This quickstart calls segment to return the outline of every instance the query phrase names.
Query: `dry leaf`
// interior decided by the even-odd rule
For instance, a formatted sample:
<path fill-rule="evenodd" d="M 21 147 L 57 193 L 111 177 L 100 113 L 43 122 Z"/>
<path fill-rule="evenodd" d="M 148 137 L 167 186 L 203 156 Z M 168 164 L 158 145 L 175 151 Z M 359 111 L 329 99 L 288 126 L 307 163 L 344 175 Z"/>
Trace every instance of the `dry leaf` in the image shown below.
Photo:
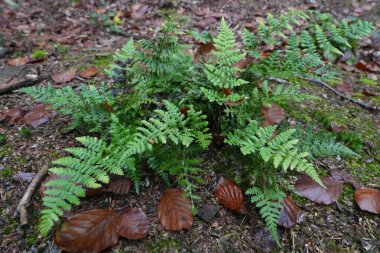
<path fill-rule="evenodd" d="M 298 219 L 301 214 L 301 210 L 296 204 L 293 200 L 291 196 L 287 196 L 281 203 L 283 207 L 282 208 L 280 212 L 278 223 L 280 225 L 286 228 L 290 228 L 294 226 L 296 223 Z"/>
<path fill-rule="evenodd" d="M 336 89 L 341 92 L 353 92 L 353 84 L 344 82 L 343 83 L 337 84 Z"/>
<path fill-rule="evenodd" d="M 217 202 L 224 207 L 238 213 L 245 214 L 247 213 L 247 211 L 244 204 L 244 199 L 243 194 L 240 187 L 237 186 L 232 180 L 221 177 L 215 190 L 215 194 Z"/>
<path fill-rule="evenodd" d="M 118 216 L 117 221 L 117 231 L 119 235 L 128 239 L 135 240 L 141 239 L 147 236 L 149 231 L 149 222 L 148 218 L 144 212 L 135 208 L 131 208 Z"/>
<path fill-rule="evenodd" d="M 132 19 L 140 19 L 146 14 L 148 10 L 148 6 L 146 5 L 140 6 L 142 5 L 137 3 L 132 6 L 132 13 L 131 15 Z"/>
<path fill-rule="evenodd" d="M 36 173 L 32 172 L 31 173 L 29 172 L 22 172 L 18 173 L 12 176 L 12 179 L 15 180 L 23 181 L 27 182 L 31 182 L 34 177 L 35 177 Z"/>
<path fill-rule="evenodd" d="M 109 247 L 111 247 L 117 244 L 119 239 L 119 235 L 117 232 L 118 224 L 117 219 L 118 215 L 113 211 L 107 210 L 96 209 L 94 210 L 82 212 L 70 218 L 65 222 L 61 226 L 55 234 L 55 243 L 63 250 L 72 253 L 100 252 Z"/>
<path fill-rule="evenodd" d="M 24 119 L 25 123 L 35 128 L 45 123 L 57 114 L 56 111 L 45 109 L 51 105 L 42 104 L 38 104 L 24 116 Z"/>
<path fill-rule="evenodd" d="M 336 122 L 337 121 L 332 121 L 331 124 L 331 130 L 334 132 L 341 132 L 347 129 L 347 126 L 345 125 L 341 125 Z"/>
<path fill-rule="evenodd" d="M 203 62 L 207 60 L 207 55 L 213 50 L 215 50 L 213 43 L 209 42 L 210 43 L 203 44 L 198 48 L 194 55 L 194 62 L 196 65 L 199 61 L 199 58 L 201 58 Z"/>
<path fill-rule="evenodd" d="M 180 190 L 172 188 L 164 190 L 162 194 L 158 208 L 158 215 L 160 222 L 167 230 L 178 231 L 185 229 L 191 229 L 194 221 L 193 215 L 191 211 L 191 205 L 190 201 L 183 196 L 183 192 Z"/>
<path fill-rule="evenodd" d="M 17 106 L 13 108 L 2 112 L 3 118 L 3 120 L 7 122 L 10 125 L 12 125 L 23 119 L 24 116 L 27 112 L 27 108 L 19 106 Z"/>
<path fill-rule="evenodd" d="M 299 179 L 296 181 L 295 186 L 296 190 L 303 196 L 314 202 L 321 204 L 330 204 L 334 202 L 339 198 L 342 193 L 343 189 L 343 184 L 340 182 L 338 182 L 331 177 L 319 177 L 326 188 L 325 189 L 307 175 L 301 175 Z"/>
<path fill-rule="evenodd" d="M 8 64 L 12 66 L 19 66 L 27 64 L 29 61 L 30 60 L 28 56 L 27 58 L 26 56 L 24 57 L 19 57 L 11 59 L 8 60 Z"/>
<path fill-rule="evenodd" d="M 107 187 L 107 192 L 110 192 L 114 194 L 123 195 L 128 193 L 130 189 L 131 183 L 130 179 L 124 176 L 112 176 L 110 180 L 110 182 Z"/>
<path fill-rule="evenodd" d="M 377 189 L 367 188 L 363 187 L 363 188 L 356 190 L 355 193 L 354 197 L 355 201 L 362 210 L 377 214 L 380 214 L 380 193 Z"/>
<path fill-rule="evenodd" d="M 90 67 L 87 69 L 79 73 L 79 76 L 83 78 L 88 78 L 96 75 L 97 73 L 97 68 L 92 66 L 93 67 Z"/>
<path fill-rule="evenodd" d="M 263 116 L 264 117 L 266 121 L 264 124 L 265 125 L 276 125 L 280 124 L 282 120 L 286 118 L 286 113 L 283 108 L 282 108 L 274 103 L 272 103 L 270 107 L 268 106 L 262 106 L 262 110 Z"/>
<path fill-rule="evenodd" d="M 76 75 L 76 72 L 73 70 L 69 70 L 64 72 L 54 74 L 52 77 L 55 83 L 65 83 L 70 81 L 74 79 Z"/>
<path fill-rule="evenodd" d="M 148 234 L 149 226 L 149 222 L 147 217 L 143 211 L 131 208 L 120 214 L 109 210 L 96 209 L 79 213 L 71 217 L 65 222 L 64 222 L 55 234 L 55 243 L 63 250 L 69 252 L 87 253 L 101 252 L 105 249 L 113 246 L 117 244 L 120 236 L 121 236 L 134 240 L 143 238 Z"/>

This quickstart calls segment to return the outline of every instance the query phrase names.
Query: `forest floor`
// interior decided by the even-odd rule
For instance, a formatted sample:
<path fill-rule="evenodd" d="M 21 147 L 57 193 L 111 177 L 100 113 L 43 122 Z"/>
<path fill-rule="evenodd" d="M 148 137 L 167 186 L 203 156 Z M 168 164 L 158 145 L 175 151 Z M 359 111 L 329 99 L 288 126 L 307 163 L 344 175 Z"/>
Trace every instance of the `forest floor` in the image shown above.
<path fill-rule="evenodd" d="M 295 0 L 283 1 L 172 1 L 168 0 L 140 1 L 117 0 L 109 1 L 85 0 L 28 0 L 12 6 L 11 1 L 0 1 L 0 84 L 9 71 L 24 71 L 37 75 L 39 84 L 55 83 L 50 79 L 53 74 L 73 69 L 80 71 L 94 65 L 99 70 L 96 76 L 85 80 L 77 78 L 66 84 L 55 84 L 56 88 L 65 85 L 77 87 L 84 81 L 88 84 L 97 84 L 110 81 L 102 70 L 110 63 L 112 53 L 132 37 L 138 39 L 151 37 L 157 27 L 167 15 L 171 17 L 186 29 L 216 31 L 221 17 L 225 18 L 238 36 L 245 27 L 252 27 L 269 12 L 277 14 L 292 8 L 307 9 L 315 8 L 323 12 L 331 13 L 338 18 L 360 17 L 373 22 L 380 29 L 380 3 L 376 1 L 299 1 Z M 290 230 L 280 229 L 281 239 L 281 248 L 277 247 L 262 221 L 257 210 L 251 207 L 248 215 L 233 214 L 222 208 L 209 224 L 197 217 L 191 230 L 177 233 L 165 231 L 156 216 L 160 193 L 166 185 L 157 177 L 149 175 L 142 179 L 143 185 L 140 195 L 132 192 L 126 196 L 105 195 L 84 200 L 80 206 L 74 209 L 72 213 L 97 208 L 119 210 L 129 206 L 141 208 L 149 216 L 151 228 L 148 237 L 140 241 L 121 240 L 119 244 L 105 252 L 380 252 L 380 216 L 361 211 L 353 200 L 354 188 L 345 185 L 342 197 L 337 202 L 327 206 L 315 204 L 296 194 L 292 195 L 302 209 L 302 214 L 295 227 Z M 38 220 L 42 206 L 40 193 L 35 192 L 28 209 L 30 220 L 27 226 L 21 227 L 14 212 L 30 182 L 19 172 L 36 173 L 45 165 L 65 154 L 64 148 L 76 145 L 74 138 L 82 134 L 75 131 L 63 131 L 71 119 L 58 115 L 36 128 L 21 124 L 10 125 L 0 122 L 0 133 L 6 137 L 6 142 L 0 144 L 0 252 L 60 252 L 53 239 L 53 232 L 45 239 L 38 234 Z M 321 99 L 315 103 L 311 101 L 298 106 L 303 110 L 290 111 L 288 121 L 315 124 L 334 133 L 338 138 L 360 154 L 361 158 L 347 160 L 339 159 L 325 159 L 318 162 L 324 166 L 347 170 L 363 185 L 380 186 L 380 122 L 379 113 L 368 110 L 341 98 L 317 85 L 304 83 L 303 90 Z M 380 33 L 378 32 L 359 44 L 356 61 L 352 63 L 340 58 L 335 65 L 343 70 L 343 82 L 330 84 L 345 94 L 380 107 Z M 207 186 L 198 193 L 203 199 L 198 208 L 207 204 L 216 205 L 213 190 L 220 175 L 233 176 L 231 169 L 225 167 L 218 153 L 213 152 L 208 163 Z M 27 95 L 12 92 L 0 95 L 0 111 L 18 106 L 30 107 L 37 103 Z M 16 67 L 7 60 L 36 54 L 37 50 L 47 51 L 45 60 Z M 355 65 L 360 60 L 363 64 Z"/>

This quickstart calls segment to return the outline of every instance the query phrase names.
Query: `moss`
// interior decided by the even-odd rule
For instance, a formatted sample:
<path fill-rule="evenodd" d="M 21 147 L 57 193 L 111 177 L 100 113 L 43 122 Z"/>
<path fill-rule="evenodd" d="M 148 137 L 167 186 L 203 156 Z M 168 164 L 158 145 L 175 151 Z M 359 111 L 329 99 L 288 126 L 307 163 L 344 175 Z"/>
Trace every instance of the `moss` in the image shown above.
<path fill-rule="evenodd" d="M 0 159 L 1 159 L 5 156 L 10 152 L 10 149 L 8 145 L 3 145 L 5 146 L 0 146 Z"/>
<path fill-rule="evenodd" d="M 309 201 L 305 198 L 301 196 L 296 194 L 293 194 L 291 195 L 293 199 L 294 200 L 299 203 L 299 204 L 304 205 L 307 203 L 309 203 Z"/>
<path fill-rule="evenodd" d="M 13 173 L 12 174 L 12 170 L 10 168 L 6 168 L 1 170 L 0 171 L 1 176 L 7 179 L 11 178 Z"/>
<path fill-rule="evenodd" d="M 109 66 L 113 61 L 113 59 L 112 55 L 108 55 L 110 56 L 96 56 L 94 61 L 94 65 L 95 65 L 101 68 L 105 68 Z"/>
<path fill-rule="evenodd" d="M 31 137 L 32 133 L 32 130 L 31 129 L 27 127 L 23 127 L 20 131 L 21 136 L 26 137 L 24 138 L 28 138 Z"/>
<path fill-rule="evenodd" d="M 35 50 L 32 55 L 33 58 L 36 59 L 42 59 L 46 57 L 47 56 L 47 52 L 43 50 Z"/>
<path fill-rule="evenodd" d="M 12 218 L 9 220 L 9 224 L 7 226 L 6 225 L 2 231 L 3 234 L 6 235 L 10 234 L 11 233 L 17 228 L 18 224 L 16 220 Z"/>
<path fill-rule="evenodd" d="M 160 240 L 160 241 L 155 243 L 153 242 L 146 242 L 145 246 L 146 246 L 148 252 L 150 253 L 173 252 L 179 252 L 178 250 L 179 248 L 178 243 L 174 240 Z"/>
<path fill-rule="evenodd" d="M 0 145 L 4 144 L 6 141 L 6 136 L 4 134 L 0 134 Z"/>
<path fill-rule="evenodd" d="M 364 77 L 362 77 L 359 79 L 359 83 L 360 82 L 367 85 L 372 85 L 376 86 L 377 85 L 377 81 L 371 80 Z"/>

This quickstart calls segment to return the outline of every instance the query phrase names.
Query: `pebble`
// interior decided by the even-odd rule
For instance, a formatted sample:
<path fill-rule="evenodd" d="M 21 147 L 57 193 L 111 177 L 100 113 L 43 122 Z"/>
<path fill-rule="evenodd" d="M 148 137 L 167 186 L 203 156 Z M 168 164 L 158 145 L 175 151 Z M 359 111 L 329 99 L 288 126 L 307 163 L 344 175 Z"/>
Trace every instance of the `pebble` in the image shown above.
<path fill-rule="evenodd" d="M 372 55 L 374 60 L 380 59 L 380 51 L 375 51 L 375 53 L 374 51 Z"/>

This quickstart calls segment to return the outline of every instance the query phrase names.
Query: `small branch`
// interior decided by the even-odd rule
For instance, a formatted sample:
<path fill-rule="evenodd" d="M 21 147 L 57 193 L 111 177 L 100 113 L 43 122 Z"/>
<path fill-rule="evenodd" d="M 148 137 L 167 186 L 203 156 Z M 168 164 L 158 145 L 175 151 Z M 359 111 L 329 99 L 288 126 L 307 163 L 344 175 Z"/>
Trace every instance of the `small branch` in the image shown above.
<path fill-rule="evenodd" d="M 357 104 L 366 109 L 373 111 L 380 111 L 380 108 L 375 106 L 372 106 L 360 101 L 347 96 L 340 92 L 335 89 L 328 84 L 322 81 L 308 78 L 303 78 L 304 80 L 318 84 L 328 89 L 337 95 L 353 103 Z M 270 76 L 269 80 L 272 81 L 283 84 L 291 84 L 287 81 L 282 79 L 271 77 Z"/>
<path fill-rule="evenodd" d="M 347 96 L 338 91 L 326 83 L 322 81 L 308 78 L 304 78 L 304 80 L 318 84 L 319 84 L 328 89 L 337 95 L 353 103 L 357 104 L 366 109 L 373 111 L 379 111 L 380 109 L 379 107 L 369 105 L 365 103 Z"/>
<path fill-rule="evenodd" d="M 33 194 L 39 183 L 44 177 L 47 174 L 48 170 L 48 165 L 45 165 L 40 169 L 35 177 L 34 177 L 19 203 L 16 210 L 16 214 L 20 214 L 20 222 L 21 226 L 28 224 L 28 219 L 27 206 L 28 206 Z"/>

